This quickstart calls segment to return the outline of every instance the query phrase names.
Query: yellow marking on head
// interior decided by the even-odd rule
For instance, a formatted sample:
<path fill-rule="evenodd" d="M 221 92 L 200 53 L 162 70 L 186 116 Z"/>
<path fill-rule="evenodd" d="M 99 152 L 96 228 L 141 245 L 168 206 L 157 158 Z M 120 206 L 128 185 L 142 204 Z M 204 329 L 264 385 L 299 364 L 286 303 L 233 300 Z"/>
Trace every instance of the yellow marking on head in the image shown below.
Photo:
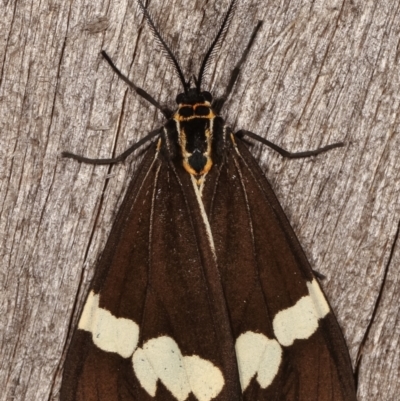
<path fill-rule="evenodd" d="M 216 115 L 211 108 L 211 106 L 210 102 L 205 101 L 207 102 L 202 103 L 190 104 L 179 104 L 179 107 L 176 113 L 174 114 L 173 119 L 180 122 L 183 121 L 188 121 L 197 118 L 208 119 L 212 119 L 216 117 Z M 192 107 L 194 114 L 197 107 L 208 107 L 210 111 L 207 115 L 197 115 L 195 114 L 191 116 L 186 117 L 179 114 L 180 109 L 185 107 L 190 107 L 191 109 Z"/>
<path fill-rule="evenodd" d="M 196 115 L 188 117 L 183 117 L 177 114 L 173 116 L 173 120 L 181 122 L 188 121 L 195 119 L 207 119 L 211 120 L 211 119 L 215 118 L 215 115 L 211 113 L 209 115 L 205 116 L 198 116 Z"/>
<path fill-rule="evenodd" d="M 183 103 L 179 104 L 179 107 L 191 107 L 196 108 L 198 106 L 204 106 L 211 107 L 211 103 L 207 101 L 203 101 L 205 102 L 192 104 L 187 104 Z"/>

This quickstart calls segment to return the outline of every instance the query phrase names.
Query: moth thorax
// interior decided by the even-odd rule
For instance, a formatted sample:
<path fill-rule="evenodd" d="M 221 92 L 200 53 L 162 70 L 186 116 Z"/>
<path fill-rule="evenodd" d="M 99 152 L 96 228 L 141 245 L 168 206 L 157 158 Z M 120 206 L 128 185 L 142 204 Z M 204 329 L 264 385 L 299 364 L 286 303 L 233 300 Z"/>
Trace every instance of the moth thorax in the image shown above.
<path fill-rule="evenodd" d="M 213 123 L 215 115 L 208 102 L 190 104 L 180 104 L 178 109 L 173 118 L 176 123 L 179 141 L 183 162 L 183 166 L 187 172 L 195 176 L 200 176 L 206 174 L 210 169 L 212 165 L 212 155 Z"/>

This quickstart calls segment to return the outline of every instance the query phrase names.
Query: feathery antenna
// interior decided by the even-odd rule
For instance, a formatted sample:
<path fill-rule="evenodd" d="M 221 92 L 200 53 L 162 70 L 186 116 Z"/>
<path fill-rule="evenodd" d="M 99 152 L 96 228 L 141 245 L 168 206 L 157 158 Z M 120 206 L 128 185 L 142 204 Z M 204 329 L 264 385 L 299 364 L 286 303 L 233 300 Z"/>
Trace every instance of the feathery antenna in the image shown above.
<path fill-rule="evenodd" d="M 224 37 L 229 25 L 234 13 L 237 4 L 237 0 L 232 0 L 229 6 L 222 23 L 219 29 L 215 38 L 211 44 L 205 56 L 200 69 L 198 77 L 196 81 L 196 87 L 198 92 L 200 92 L 202 80 L 209 67 L 211 61 L 212 61 L 213 57 L 221 47 L 222 41 Z"/>
<path fill-rule="evenodd" d="M 169 61 L 172 63 L 181 81 L 184 88 L 185 94 L 189 88 L 189 84 L 185 80 L 181 67 L 175 55 L 174 55 L 167 42 L 157 28 L 150 13 L 149 12 L 142 2 L 142 0 L 137 0 L 143 14 L 147 21 L 152 33 L 164 52 Z"/>

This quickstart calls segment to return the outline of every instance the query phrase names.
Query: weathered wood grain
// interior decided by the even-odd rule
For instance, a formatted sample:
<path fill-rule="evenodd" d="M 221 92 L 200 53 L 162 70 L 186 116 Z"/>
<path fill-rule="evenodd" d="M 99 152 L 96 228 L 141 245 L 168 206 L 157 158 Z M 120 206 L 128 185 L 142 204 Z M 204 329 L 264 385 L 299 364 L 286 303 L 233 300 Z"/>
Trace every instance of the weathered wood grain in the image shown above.
<path fill-rule="evenodd" d="M 180 88 L 172 68 L 155 43 L 134 0 L 100 1 L 78 0 L 67 2 L 58 0 L 34 2 L 1 1 L 0 38 L 0 150 L 2 158 L 0 212 L 1 263 L 0 268 L 0 400 L 57 400 L 64 355 L 93 271 L 126 186 L 135 168 L 140 152 L 119 166 L 89 166 L 60 158 L 61 151 L 67 150 L 93 157 L 111 157 L 163 122 L 162 116 L 125 86 L 98 55 L 104 48 L 123 71 L 162 102 L 172 106 Z M 232 67 L 238 59 L 258 18 L 265 23 L 223 114 L 231 126 L 255 131 L 289 150 L 304 150 L 343 140 L 347 146 L 308 160 L 285 160 L 270 150 L 254 145 L 253 150 L 265 170 L 314 268 L 328 277 L 322 283 L 345 334 L 358 375 L 360 400 L 397 401 L 400 390 L 399 321 L 399 244 L 393 246 L 400 217 L 399 136 L 400 72 L 399 64 L 400 6 L 397 0 L 270 1 L 242 0 L 207 82 L 213 94 L 222 94 Z M 151 0 L 149 7 L 164 34 L 171 40 L 185 69 L 197 73 L 199 62 L 217 27 L 217 22 L 229 1 Z"/>

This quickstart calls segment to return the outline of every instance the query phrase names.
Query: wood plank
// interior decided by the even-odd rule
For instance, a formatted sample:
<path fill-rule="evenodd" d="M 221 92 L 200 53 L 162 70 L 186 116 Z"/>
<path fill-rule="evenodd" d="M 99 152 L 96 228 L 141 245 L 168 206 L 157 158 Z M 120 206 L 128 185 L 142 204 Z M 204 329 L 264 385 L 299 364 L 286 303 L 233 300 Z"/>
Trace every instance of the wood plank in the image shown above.
<path fill-rule="evenodd" d="M 80 0 L 71 3 L 58 0 L 28 3 L 5 0 L 0 27 L 0 151 L 2 155 L 0 217 L 1 262 L 0 269 L 0 344 L 2 357 L 0 363 L 0 400 L 33 400 L 57 399 L 63 360 L 72 329 L 76 323 L 97 258 L 103 246 L 125 188 L 139 160 L 140 152 L 119 166 L 88 166 L 60 158 L 63 149 L 93 157 L 106 157 L 117 154 L 163 122 L 162 115 L 129 90 L 115 75 L 98 54 L 104 48 L 123 71 L 162 102 L 173 107 L 176 94 L 181 90 L 173 70 L 154 41 L 134 1 L 95 2 Z M 314 268 L 328 277 L 322 283 L 346 336 L 354 363 L 358 360 L 359 400 L 397 400 L 400 363 L 398 355 L 398 244 L 393 258 L 389 261 L 400 216 L 399 195 L 399 127 L 400 77 L 398 53 L 400 17 L 398 1 L 386 0 L 260 2 L 242 1 L 206 82 L 213 94 L 222 94 L 231 69 L 239 57 L 258 18 L 265 22 L 223 115 L 232 127 L 255 132 L 292 151 L 311 149 L 336 141 L 345 141 L 347 146 L 308 160 L 285 160 L 270 150 L 257 145 L 252 147 L 272 184 Z M 197 74 L 199 63 L 229 1 L 214 1 L 152 0 L 149 7 L 164 34 L 170 39 L 184 68 Z"/>

